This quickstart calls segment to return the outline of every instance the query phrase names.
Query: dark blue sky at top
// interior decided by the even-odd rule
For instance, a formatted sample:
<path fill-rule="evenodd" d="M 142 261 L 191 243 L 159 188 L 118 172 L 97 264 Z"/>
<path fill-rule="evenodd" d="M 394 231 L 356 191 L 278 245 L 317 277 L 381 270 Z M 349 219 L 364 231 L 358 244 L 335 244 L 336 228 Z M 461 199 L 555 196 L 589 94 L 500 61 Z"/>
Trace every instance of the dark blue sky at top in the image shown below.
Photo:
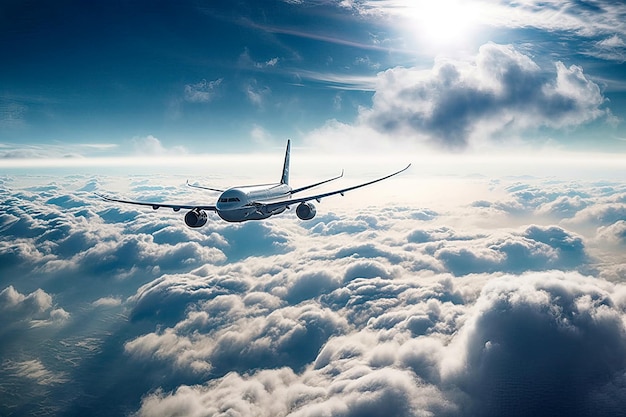
<path fill-rule="evenodd" d="M 624 111 L 623 52 L 623 27 L 596 29 L 587 34 L 581 29 L 548 28 L 543 20 L 535 29 L 530 25 L 481 22 L 481 30 L 467 43 L 439 48 L 431 33 L 410 33 L 405 22 L 378 2 L 355 2 L 349 7 L 339 2 L 233 1 L 188 1 L 4 2 L 0 7 L 0 127 L 0 143 L 14 148 L 16 144 L 120 144 L 153 134 L 167 147 L 180 145 L 193 152 L 232 150 L 232 144 L 251 144 L 251 133 L 256 127 L 275 143 L 283 143 L 286 137 L 300 137 L 334 119 L 349 124 L 357 120 L 359 109 L 371 107 L 376 73 L 398 67 L 431 69 L 436 56 L 475 55 L 480 45 L 490 42 L 512 45 L 546 69 L 558 60 L 567 65 L 582 65 L 585 75 L 600 86 L 608 108 L 616 120 L 611 124 L 599 117 L 573 129 L 557 129 L 565 140 L 585 140 L 597 131 L 619 146 L 619 128 Z M 590 56 L 595 43 L 608 39 L 615 33 L 611 57 Z M 569 13 L 597 13 L 592 4 L 582 2 Z M 597 136 L 588 142 L 592 147 L 599 142 Z"/>
<path fill-rule="evenodd" d="M 240 135 L 258 120 L 271 129 L 309 127 L 329 116 L 323 109 L 337 92 L 314 85 L 303 87 L 297 72 L 289 69 L 304 66 L 312 70 L 324 70 L 330 58 L 335 67 L 350 66 L 356 55 L 348 48 L 286 34 L 272 34 L 253 25 L 281 26 L 286 22 L 295 29 L 304 26 L 318 33 L 346 34 L 348 25 L 339 12 L 330 17 L 320 7 L 297 14 L 298 8 L 281 2 L 207 2 L 205 6 L 194 2 L 65 2 L 37 3 L 19 2 L 4 8 L 2 23 L 2 93 L 4 101 L 23 103 L 28 107 L 25 124 L 2 139 L 87 141 L 91 138 L 103 140 L 146 134 L 194 134 L 196 129 L 206 129 L 204 134 L 213 137 L 212 130 L 226 130 Z M 273 97 L 298 96 L 298 102 L 291 108 L 257 110 L 247 100 L 242 85 L 250 83 L 261 90 L 271 85 Z M 177 103 L 186 85 L 213 81 L 223 79 L 213 105 L 198 103 Z M 276 57 L 280 59 L 281 70 L 275 71 L 255 67 Z M 358 20 L 350 19 L 350 32 L 357 28 Z"/>

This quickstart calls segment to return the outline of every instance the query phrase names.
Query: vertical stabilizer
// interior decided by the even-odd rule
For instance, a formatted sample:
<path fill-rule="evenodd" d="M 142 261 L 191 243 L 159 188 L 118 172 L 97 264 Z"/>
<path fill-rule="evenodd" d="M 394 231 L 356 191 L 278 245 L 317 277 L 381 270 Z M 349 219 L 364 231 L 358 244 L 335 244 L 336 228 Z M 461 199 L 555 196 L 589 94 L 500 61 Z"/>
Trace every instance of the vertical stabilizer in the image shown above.
<path fill-rule="evenodd" d="M 290 140 L 288 140 L 286 150 L 281 180 L 281 184 L 288 184 L 289 182 L 290 157 Z"/>

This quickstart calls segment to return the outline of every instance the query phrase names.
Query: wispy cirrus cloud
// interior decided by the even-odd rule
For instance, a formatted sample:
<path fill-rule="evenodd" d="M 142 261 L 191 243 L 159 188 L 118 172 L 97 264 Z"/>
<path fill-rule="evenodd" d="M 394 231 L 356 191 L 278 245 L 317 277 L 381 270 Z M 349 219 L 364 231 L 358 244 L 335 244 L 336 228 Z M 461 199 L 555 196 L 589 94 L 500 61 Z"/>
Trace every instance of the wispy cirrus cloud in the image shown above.
<path fill-rule="evenodd" d="M 13 129 L 26 126 L 25 117 L 28 110 L 27 106 L 17 101 L 0 98 L 0 127 L 9 129 Z"/>
<path fill-rule="evenodd" d="M 377 76 L 346 74 L 328 73 L 315 72 L 313 71 L 299 69 L 296 73 L 298 77 L 304 80 L 321 83 L 333 88 L 340 90 L 369 91 L 376 91 Z"/>
<path fill-rule="evenodd" d="M 161 140 L 152 135 L 141 137 L 134 137 L 131 141 L 134 147 L 135 151 L 140 154 L 155 155 L 162 155 L 174 153 L 175 154 L 186 154 L 187 150 L 183 146 L 177 145 L 172 147 L 168 149 L 162 144 Z"/>
<path fill-rule="evenodd" d="M 219 78 L 215 80 L 209 81 L 204 79 L 196 83 L 190 84 L 186 84 L 184 88 L 184 100 L 191 103 L 207 103 L 213 100 L 219 93 L 219 88 L 223 81 L 223 78 Z"/>
<path fill-rule="evenodd" d="M 475 24 L 491 27 L 518 28 L 526 28 L 531 27 L 551 32 L 556 31 L 570 32 L 583 37 L 592 37 L 619 34 L 626 34 L 626 26 L 624 22 L 626 11 L 624 4 L 605 0 L 596 1 L 592 3 L 563 1 L 543 2 L 532 0 L 518 2 L 496 2 L 479 0 L 471 3 L 471 8 L 479 12 L 471 17 L 476 20 Z M 420 4 L 406 0 L 389 0 L 387 1 L 368 1 L 357 3 L 352 3 L 355 9 L 364 14 L 403 17 L 422 14 L 427 16 L 433 9 L 426 4 Z M 455 1 L 446 1 L 449 8 L 446 13 L 455 14 L 454 7 L 460 4 Z"/>
<path fill-rule="evenodd" d="M 19 376 L 31 380 L 40 385 L 55 385 L 67 382 L 67 376 L 61 372 L 61 374 L 55 373 L 49 370 L 38 360 L 26 360 L 28 361 L 16 362 L 8 361 L 3 364 L 9 371 L 14 373 Z"/>

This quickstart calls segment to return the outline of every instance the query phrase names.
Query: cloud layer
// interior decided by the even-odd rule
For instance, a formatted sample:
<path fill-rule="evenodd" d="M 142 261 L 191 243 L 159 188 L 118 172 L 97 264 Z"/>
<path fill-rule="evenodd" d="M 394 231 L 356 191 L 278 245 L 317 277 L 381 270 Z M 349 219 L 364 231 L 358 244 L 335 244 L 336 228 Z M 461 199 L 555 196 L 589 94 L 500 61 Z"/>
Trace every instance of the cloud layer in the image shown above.
<path fill-rule="evenodd" d="M 204 229 L 186 229 L 179 213 L 116 206 L 92 197 L 92 190 L 112 187 L 117 179 L 108 177 L 88 178 L 73 176 L 34 186 L 20 186 L 18 178 L 2 178 L 0 309 L 4 314 L 0 394 L 7 399 L 0 413 L 29 414 L 37 407 L 50 415 L 270 415 L 274 416 L 481 415 L 610 415 L 626 406 L 626 300 L 624 244 L 625 183 L 546 180 L 458 179 L 463 186 L 479 181 L 485 185 L 469 204 L 443 196 L 431 206 L 406 206 L 366 207 L 335 210 L 331 199 L 323 201 L 311 223 L 300 222 L 291 212 L 265 222 L 230 225 L 213 218 Z M 160 187 L 158 177 L 130 181 L 130 198 L 187 199 L 193 194 L 187 187 Z"/>
<path fill-rule="evenodd" d="M 624 401 L 623 396 L 607 403 L 604 397 L 617 388 L 622 389 L 625 369 L 624 288 L 573 273 L 544 272 L 490 279 L 477 296 L 459 294 L 459 289 L 476 286 L 471 282 L 434 281 L 426 287 L 404 280 L 366 282 L 343 291 L 347 302 L 337 312 L 346 314 L 363 309 L 359 287 L 366 286 L 380 290 L 390 286 L 395 288 L 394 299 L 369 300 L 386 308 L 370 315 L 367 322 L 355 323 L 327 341 L 317 356 L 305 370 L 296 373 L 287 361 L 262 370 L 248 369 L 244 372 L 232 372 L 203 385 L 183 386 L 170 393 L 160 391 L 145 397 L 138 415 L 214 415 L 226 410 L 239 415 L 389 415 L 485 415 L 566 412 L 576 415 L 596 415 L 596 411 L 616 412 Z M 248 350 L 231 346 L 243 358 L 248 357 Z M 278 332 L 289 335 L 289 331 L 278 328 Z M 187 352 L 194 351 L 193 345 L 187 345 Z M 262 341 L 256 338 L 251 345 Z"/>

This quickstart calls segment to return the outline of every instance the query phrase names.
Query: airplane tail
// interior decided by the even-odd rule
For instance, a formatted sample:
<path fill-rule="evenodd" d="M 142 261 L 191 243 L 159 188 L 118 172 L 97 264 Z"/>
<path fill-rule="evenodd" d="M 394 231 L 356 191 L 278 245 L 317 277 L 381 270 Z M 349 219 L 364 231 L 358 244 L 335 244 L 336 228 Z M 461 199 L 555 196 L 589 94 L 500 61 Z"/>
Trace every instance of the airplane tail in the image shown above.
<path fill-rule="evenodd" d="M 281 184 L 288 184 L 289 182 L 290 157 L 290 140 L 288 140 L 286 150 L 281 180 Z"/>

